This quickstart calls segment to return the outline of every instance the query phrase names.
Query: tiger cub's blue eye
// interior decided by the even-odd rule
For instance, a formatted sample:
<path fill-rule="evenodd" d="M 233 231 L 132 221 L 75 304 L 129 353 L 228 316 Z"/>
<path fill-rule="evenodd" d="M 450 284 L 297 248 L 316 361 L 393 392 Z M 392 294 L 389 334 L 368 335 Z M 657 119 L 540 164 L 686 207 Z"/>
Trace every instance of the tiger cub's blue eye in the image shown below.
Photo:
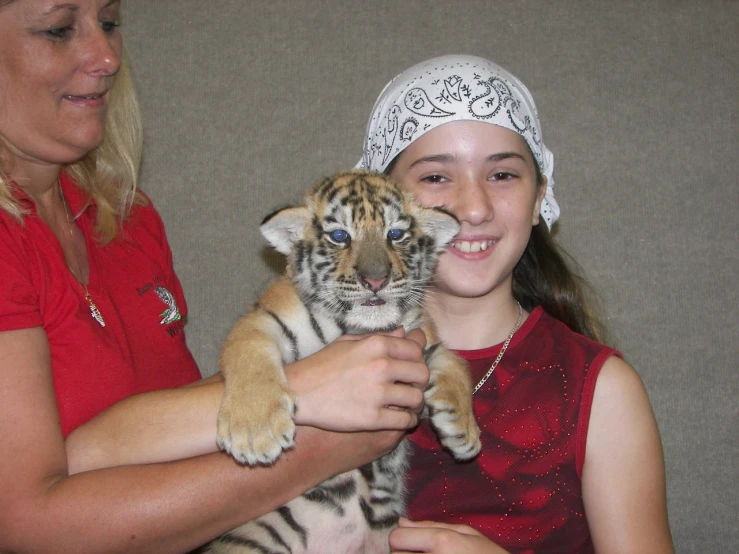
<path fill-rule="evenodd" d="M 387 234 L 388 239 L 395 241 L 399 240 L 405 236 L 405 231 L 401 229 L 391 229 Z"/>
<path fill-rule="evenodd" d="M 350 237 L 346 231 L 339 229 L 332 231 L 329 235 L 333 241 L 340 243 L 344 242 Z"/>

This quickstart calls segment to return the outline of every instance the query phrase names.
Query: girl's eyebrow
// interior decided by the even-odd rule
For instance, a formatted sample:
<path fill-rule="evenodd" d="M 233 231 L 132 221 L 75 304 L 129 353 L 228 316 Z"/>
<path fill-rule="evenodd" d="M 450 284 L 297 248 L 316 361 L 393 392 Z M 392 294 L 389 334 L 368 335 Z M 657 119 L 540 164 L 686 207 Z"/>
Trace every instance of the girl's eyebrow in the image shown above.
<path fill-rule="evenodd" d="M 410 163 L 409 169 L 421 164 L 426 163 L 438 162 L 439 163 L 449 163 L 455 161 L 456 157 L 452 155 L 447 153 L 448 154 L 439 154 L 427 156 L 422 157 L 417 159 L 411 164 Z"/>
<path fill-rule="evenodd" d="M 504 160 L 512 158 L 516 158 L 526 162 L 526 158 L 518 152 L 504 152 L 498 153 L 492 155 L 487 158 L 487 161 L 495 162 Z"/>
<path fill-rule="evenodd" d="M 409 165 L 409 169 L 421 164 L 428 163 L 450 163 L 456 161 L 457 157 L 447 153 L 445 154 L 436 154 L 419 158 Z M 511 151 L 512 152 L 504 152 L 492 154 L 486 158 L 486 161 L 491 162 L 497 162 L 512 158 L 519 159 L 524 162 L 526 162 L 526 158 L 520 153 Z"/>

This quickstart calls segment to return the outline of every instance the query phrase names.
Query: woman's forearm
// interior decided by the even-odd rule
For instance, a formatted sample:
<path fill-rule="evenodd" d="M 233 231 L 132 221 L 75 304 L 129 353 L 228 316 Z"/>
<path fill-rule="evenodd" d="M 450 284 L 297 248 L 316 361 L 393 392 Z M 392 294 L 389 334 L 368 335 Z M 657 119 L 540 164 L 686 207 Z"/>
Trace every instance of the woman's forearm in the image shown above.
<path fill-rule="evenodd" d="M 422 347 L 425 338 L 420 331 L 406 340 L 401 329 L 386 336 L 356 337 L 352 340 L 338 340 L 311 356 L 289 365 L 285 369 L 288 380 L 300 399 L 295 417 L 296 424 L 313 426 L 332 431 L 368 431 L 382 429 L 407 429 L 414 425 L 423 402 L 421 391 L 428 379 L 428 369 L 423 362 Z M 143 393 L 122 400 L 72 432 L 64 442 L 70 474 L 108 467 L 173 461 L 218 451 L 215 440 L 217 416 L 224 388 L 222 377 L 217 375 L 181 388 Z"/>
<path fill-rule="evenodd" d="M 185 387 L 144 393 L 124 399 L 73 431 L 65 441 L 70 475 L 95 469 L 124 465 L 154 463 L 178 460 L 215 452 L 217 448 L 215 441 L 216 418 L 224 383 L 219 375 Z"/>
<path fill-rule="evenodd" d="M 0 518 L 0 551 L 67 552 L 85 553 L 110 552 L 184 552 L 240 524 L 276 508 L 335 473 L 368 461 L 379 454 L 378 444 L 390 449 L 399 436 L 388 433 L 365 436 L 361 433 L 340 435 L 306 428 L 299 438 L 295 449 L 287 452 L 271 467 L 241 467 L 225 454 L 216 453 L 177 462 L 112 468 L 51 479 L 42 492 L 32 495 L 27 490 L 14 492 L 12 483 L 2 494 L 15 499 Z"/>

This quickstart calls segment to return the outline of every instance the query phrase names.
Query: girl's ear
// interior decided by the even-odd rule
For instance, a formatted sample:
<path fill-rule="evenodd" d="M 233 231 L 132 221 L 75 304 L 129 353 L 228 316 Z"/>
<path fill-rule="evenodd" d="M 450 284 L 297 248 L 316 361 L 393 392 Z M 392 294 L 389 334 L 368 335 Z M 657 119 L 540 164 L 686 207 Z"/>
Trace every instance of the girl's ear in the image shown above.
<path fill-rule="evenodd" d="M 277 211 L 265 218 L 260 227 L 260 230 L 267 241 L 273 247 L 279 252 L 288 255 L 296 243 L 304 238 L 306 226 L 310 221 L 310 211 L 305 207 L 289 207 Z"/>
<path fill-rule="evenodd" d="M 547 177 L 542 175 L 542 182 L 538 187 L 536 200 L 534 204 L 533 212 L 532 217 L 532 226 L 537 225 L 540 221 L 540 215 L 542 202 L 546 194 L 547 188 Z"/>

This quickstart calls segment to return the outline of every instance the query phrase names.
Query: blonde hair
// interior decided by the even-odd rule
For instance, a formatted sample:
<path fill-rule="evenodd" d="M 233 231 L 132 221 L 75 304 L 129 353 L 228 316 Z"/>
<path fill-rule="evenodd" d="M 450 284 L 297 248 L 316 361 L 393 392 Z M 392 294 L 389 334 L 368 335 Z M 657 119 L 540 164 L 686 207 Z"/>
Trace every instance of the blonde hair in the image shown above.
<path fill-rule="evenodd" d="M 62 168 L 89 197 L 88 205 L 93 201 L 97 208 L 95 227 L 96 239 L 104 245 L 114 239 L 133 206 L 146 203 L 146 199 L 137 189 L 142 150 L 143 136 L 141 117 L 129 64 L 125 53 L 111 93 L 111 99 L 106 120 L 105 134 L 103 142 L 78 161 Z M 12 193 L 10 178 L 5 174 L 10 168 L 8 155 L 0 150 L 0 204 L 1 209 L 21 222 L 26 213 Z"/>

